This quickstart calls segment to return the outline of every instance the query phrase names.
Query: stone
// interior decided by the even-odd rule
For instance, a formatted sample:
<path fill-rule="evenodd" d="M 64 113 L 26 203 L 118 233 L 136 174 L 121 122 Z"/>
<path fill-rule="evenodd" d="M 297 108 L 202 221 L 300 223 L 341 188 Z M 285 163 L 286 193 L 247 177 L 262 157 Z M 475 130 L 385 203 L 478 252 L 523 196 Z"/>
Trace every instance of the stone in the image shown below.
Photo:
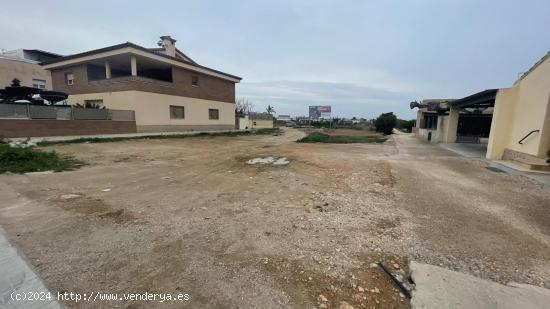
<path fill-rule="evenodd" d="M 365 290 L 363 287 L 359 286 L 358 285 L 357 290 L 360 292 L 364 292 Z"/>
<path fill-rule="evenodd" d="M 320 294 L 319 293 L 318 300 L 321 302 L 328 302 L 328 300 L 324 295 Z"/>
<path fill-rule="evenodd" d="M 77 198 L 81 197 L 81 195 L 77 194 L 63 194 L 65 195 L 61 195 L 61 199 L 66 200 Z"/>
<path fill-rule="evenodd" d="M 48 171 L 34 172 L 30 172 L 24 174 L 26 175 L 43 175 L 52 174 L 55 172 L 50 170 Z"/>
<path fill-rule="evenodd" d="M 348 303 L 344 301 L 341 301 L 338 306 L 338 309 L 356 309 Z"/>

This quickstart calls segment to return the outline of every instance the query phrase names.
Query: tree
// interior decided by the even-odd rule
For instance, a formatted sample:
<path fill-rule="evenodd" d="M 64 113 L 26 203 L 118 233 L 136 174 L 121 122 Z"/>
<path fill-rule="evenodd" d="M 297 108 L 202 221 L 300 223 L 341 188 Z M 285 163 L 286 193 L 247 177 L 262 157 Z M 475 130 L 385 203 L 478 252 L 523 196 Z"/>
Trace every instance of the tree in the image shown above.
<path fill-rule="evenodd" d="M 15 78 L 12 80 L 11 87 L 18 87 L 22 86 L 19 84 L 21 83 L 19 79 Z"/>
<path fill-rule="evenodd" d="M 416 119 L 409 120 L 397 119 L 397 123 L 396 127 L 401 130 L 407 132 L 412 132 L 412 128 L 416 125 Z"/>
<path fill-rule="evenodd" d="M 266 112 L 271 115 L 275 114 L 276 113 L 274 109 L 271 105 L 268 105 L 266 109 Z"/>
<path fill-rule="evenodd" d="M 236 114 L 240 115 L 244 115 L 249 113 L 253 111 L 254 106 L 252 102 L 247 99 L 243 98 L 238 98 L 236 101 L 236 107 L 235 105 L 236 113 Z"/>
<path fill-rule="evenodd" d="M 397 121 L 397 117 L 392 113 L 394 112 L 390 112 L 388 113 L 384 113 L 379 116 L 374 122 L 375 127 L 377 132 L 380 132 L 387 135 L 392 134 L 394 128 L 395 128 Z"/>

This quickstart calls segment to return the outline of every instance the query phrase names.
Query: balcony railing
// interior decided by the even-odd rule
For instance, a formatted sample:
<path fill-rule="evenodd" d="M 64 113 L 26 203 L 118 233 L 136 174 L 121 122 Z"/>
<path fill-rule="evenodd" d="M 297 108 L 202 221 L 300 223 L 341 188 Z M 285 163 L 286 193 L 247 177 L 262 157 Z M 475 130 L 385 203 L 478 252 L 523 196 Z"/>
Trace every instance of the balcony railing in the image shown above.
<path fill-rule="evenodd" d="M 124 121 L 135 121 L 135 112 L 131 110 L 92 109 L 88 108 L 74 108 L 70 106 L 47 106 L 23 104 L 0 104 L 0 118 L 7 119 L 40 119 L 63 120 L 101 120 Z"/>

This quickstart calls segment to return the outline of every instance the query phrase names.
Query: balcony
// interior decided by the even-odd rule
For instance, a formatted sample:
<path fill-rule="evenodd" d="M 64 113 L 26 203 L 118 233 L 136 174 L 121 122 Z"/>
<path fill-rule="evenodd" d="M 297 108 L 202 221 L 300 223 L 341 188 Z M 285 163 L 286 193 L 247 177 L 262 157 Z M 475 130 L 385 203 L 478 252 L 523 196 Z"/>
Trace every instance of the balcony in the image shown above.
<path fill-rule="evenodd" d="M 92 61 L 87 64 L 87 72 L 88 84 L 91 86 L 108 86 L 132 83 L 147 84 L 153 84 L 157 86 L 169 87 L 173 87 L 172 68 L 170 65 L 130 54 L 123 54 L 99 60 Z"/>
<path fill-rule="evenodd" d="M 108 79 L 89 80 L 88 84 L 91 86 L 107 86 L 116 84 L 121 83 L 129 83 L 136 82 L 146 84 L 154 84 L 158 86 L 173 87 L 173 83 L 157 79 L 140 76 L 123 76 L 119 77 L 116 77 Z"/>

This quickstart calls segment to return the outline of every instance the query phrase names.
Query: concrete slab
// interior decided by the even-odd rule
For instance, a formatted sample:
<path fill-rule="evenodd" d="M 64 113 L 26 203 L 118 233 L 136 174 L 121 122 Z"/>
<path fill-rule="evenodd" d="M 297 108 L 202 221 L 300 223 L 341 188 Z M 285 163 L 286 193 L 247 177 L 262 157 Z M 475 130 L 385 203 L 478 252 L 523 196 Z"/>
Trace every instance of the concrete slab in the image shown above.
<path fill-rule="evenodd" d="M 411 302 L 412 308 L 434 309 L 451 308 L 486 309 L 484 308 L 514 309 L 521 308 L 526 309 L 549 308 L 550 300 L 550 290 L 531 285 L 512 283 L 505 285 L 431 265 L 419 263 L 412 261 L 410 267 L 416 285 Z"/>
<path fill-rule="evenodd" d="M 487 144 L 482 144 L 460 143 L 442 143 L 437 145 L 441 147 L 465 157 L 478 158 L 485 158 L 487 150 Z"/>
<path fill-rule="evenodd" d="M 544 184 L 550 185 L 550 174 L 547 172 L 531 171 L 521 167 L 513 163 L 507 162 L 500 160 L 489 160 L 485 158 L 487 148 L 487 144 L 476 144 L 460 143 L 446 144 L 442 143 L 437 145 L 442 148 L 467 158 L 476 158 L 486 162 L 490 166 L 512 175 L 523 176 Z"/>
<path fill-rule="evenodd" d="M 0 308 L 8 308 L 12 309 L 27 308 L 45 308 L 50 309 L 59 308 L 63 308 L 61 304 L 57 302 L 57 293 L 51 293 L 51 300 L 40 300 L 36 301 L 20 300 L 16 300 L 16 296 L 23 297 L 23 293 L 39 293 L 35 295 L 43 296 L 50 292 L 38 275 L 34 272 L 21 254 L 8 240 L 5 236 L 5 232 L 0 227 Z"/>

